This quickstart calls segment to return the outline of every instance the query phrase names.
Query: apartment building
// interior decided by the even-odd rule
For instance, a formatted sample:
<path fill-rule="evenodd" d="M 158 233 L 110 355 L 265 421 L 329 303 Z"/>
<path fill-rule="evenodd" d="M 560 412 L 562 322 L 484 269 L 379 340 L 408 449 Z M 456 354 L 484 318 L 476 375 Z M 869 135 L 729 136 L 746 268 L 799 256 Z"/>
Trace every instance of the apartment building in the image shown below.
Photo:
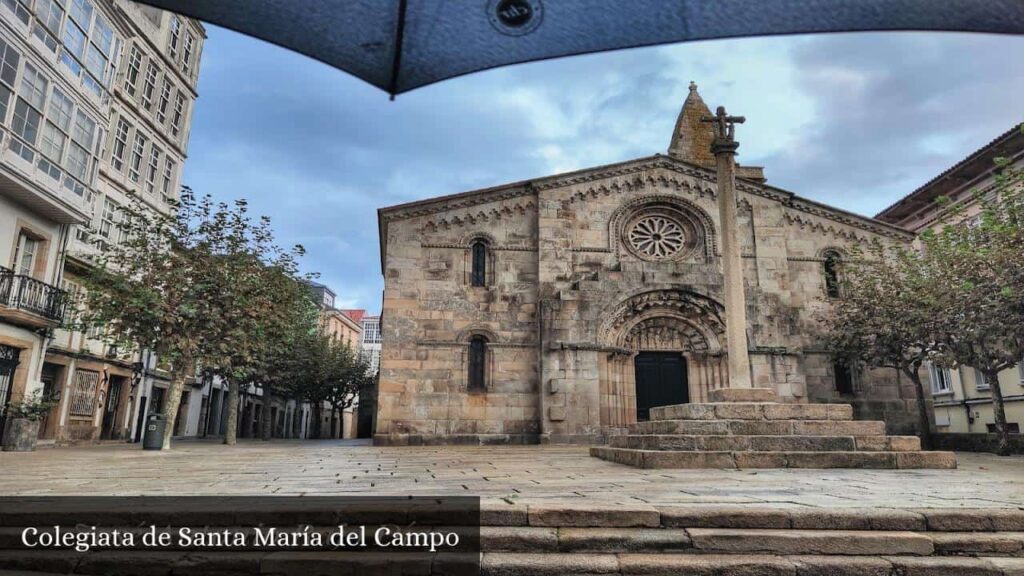
<path fill-rule="evenodd" d="M 60 399 L 41 427 L 42 440 L 66 441 L 134 438 L 146 411 L 159 409 L 168 376 L 148 351 L 119 350 L 103 342 L 101 328 L 84 333 L 68 328 L 69 301 L 81 292 L 82 278 L 99 253 L 121 240 L 118 224 L 131 195 L 141 198 L 149 210 L 171 213 L 187 151 L 199 64 L 205 32 L 200 22 L 125 0 L 0 0 L 0 122 L 3 140 L 0 161 L 0 251 L 11 265 L 0 268 L 0 366 L 0 401 L 6 402 L 38 388 Z M 199 410 L 198 401 L 184 400 L 183 410 Z"/>
<path fill-rule="evenodd" d="M 1024 134 L 1019 126 L 1016 125 L 877 215 L 877 219 L 900 226 L 917 233 L 939 228 L 950 210 L 958 209 L 957 218 L 969 221 L 978 218 L 981 209 L 976 192 L 982 195 L 993 193 L 996 183 L 996 158 L 1005 158 L 1016 169 L 1024 168 Z M 927 368 L 934 405 L 935 424 L 937 432 L 965 433 L 995 432 L 990 384 L 978 370 L 965 365 L 951 370 L 932 365 Z M 1009 432 L 1019 434 L 1024 424 L 1024 360 L 1017 367 L 1000 373 L 999 378 L 1004 398 Z M 952 201 L 945 205 L 935 202 L 941 196 Z"/>

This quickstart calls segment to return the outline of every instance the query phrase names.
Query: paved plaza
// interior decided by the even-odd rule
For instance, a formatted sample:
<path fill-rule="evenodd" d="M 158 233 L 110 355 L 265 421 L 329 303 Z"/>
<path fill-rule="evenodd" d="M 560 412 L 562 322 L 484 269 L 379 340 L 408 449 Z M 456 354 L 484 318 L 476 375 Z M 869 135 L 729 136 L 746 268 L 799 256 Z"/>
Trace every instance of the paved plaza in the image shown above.
<path fill-rule="evenodd" d="M 631 504 L 735 504 L 801 507 L 960 508 L 1024 508 L 1024 458 L 960 453 L 958 470 L 640 470 L 590 457 L 585 446 L 495 446 L 377 447 L 349 441 L 278 441 L 247 441 L 231 448 L 212 441 L 178 441 L 169 452 L 142 451 L 138 445 L 111 444 L 69 448 L 44 448 L 31 453 L 0 453 L 0 495 L 14 495 L 480 495 L 486 500 L 528 504 L 558 501 L 582 505 Z"/>

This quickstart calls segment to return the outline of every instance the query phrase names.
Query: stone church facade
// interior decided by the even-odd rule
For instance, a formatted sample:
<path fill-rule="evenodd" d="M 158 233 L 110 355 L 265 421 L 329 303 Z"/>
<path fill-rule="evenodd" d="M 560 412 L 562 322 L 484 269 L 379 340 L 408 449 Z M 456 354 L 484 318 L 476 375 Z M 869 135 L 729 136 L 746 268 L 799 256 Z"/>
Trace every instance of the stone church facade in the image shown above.
<path fill-rule="evenodd" d="M 666 154 L 386 208 L 378 212 L 385 289 L 381 325 L 382 345 L 375 438 L 378 444 L 596 442 L 645 416 L 652 405 L 706 401 L 709 391 L 727 384 L 727 347 L 724 335 L 723 280 L 711 125 L 700 121 L 711 112 L 692 84 Z M 836 294 L 843 261 L 853 246 L 873 241 L 909 243 L 913 235 L 901 228 L 817 203 L 768 184 L 760 167 L 738 168 L 738 225 L 746 288 L 747 336 L 753 386 L 773 388 L 783 402 L 852 402 L 858 418 L 885 419 L 892 434 L 914 430 L 913 388 L 891 371 L 856 373 L 833 363 L 818 342 L 816 317 Z"/>

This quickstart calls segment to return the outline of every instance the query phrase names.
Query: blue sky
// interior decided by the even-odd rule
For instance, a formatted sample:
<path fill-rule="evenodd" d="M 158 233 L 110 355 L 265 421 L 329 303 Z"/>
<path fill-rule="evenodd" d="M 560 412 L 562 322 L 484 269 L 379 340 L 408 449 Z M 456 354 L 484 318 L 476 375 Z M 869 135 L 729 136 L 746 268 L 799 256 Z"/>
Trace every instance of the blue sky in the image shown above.
<path fill-rule="evenodd" d="M 871 216 L 1024 118 L 1024 38 L 940 33 L 847 34 L 716 41 L 633 50 L 510 67 L 448 81 L 388 100 L 385 94 L 344 73 L 292 52 L 208 25 L 184 184 L 220 199 L 249 198 L 253 213 L 270 215 L 281 245 L 302 244 L 308 250 L 303 265 L 338 293 L 338 306 L 379 311 L 381 291 L 376 221 L 378 207 L 664 152 L 690 79 L 696 81 L 706 102 L 748 117 L 738 133 L 741 163 L 764 166 L 770 183 L 810 198 Z"/>

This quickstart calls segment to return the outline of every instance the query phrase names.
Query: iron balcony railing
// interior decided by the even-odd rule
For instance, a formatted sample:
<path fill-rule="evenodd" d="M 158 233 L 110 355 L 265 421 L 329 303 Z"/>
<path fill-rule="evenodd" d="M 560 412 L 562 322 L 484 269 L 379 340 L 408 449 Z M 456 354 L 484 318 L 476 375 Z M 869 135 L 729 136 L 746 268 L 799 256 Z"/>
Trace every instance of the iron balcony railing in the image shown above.
<path fill-rule="evenodd" d="M 23 310 L 59 323 L 63 321 L 67 300 L 66 292 L 56 287 L 27 276 L 16 274 L 11 270 L 0 266 L 0 305 L 13 309 Z"/>

